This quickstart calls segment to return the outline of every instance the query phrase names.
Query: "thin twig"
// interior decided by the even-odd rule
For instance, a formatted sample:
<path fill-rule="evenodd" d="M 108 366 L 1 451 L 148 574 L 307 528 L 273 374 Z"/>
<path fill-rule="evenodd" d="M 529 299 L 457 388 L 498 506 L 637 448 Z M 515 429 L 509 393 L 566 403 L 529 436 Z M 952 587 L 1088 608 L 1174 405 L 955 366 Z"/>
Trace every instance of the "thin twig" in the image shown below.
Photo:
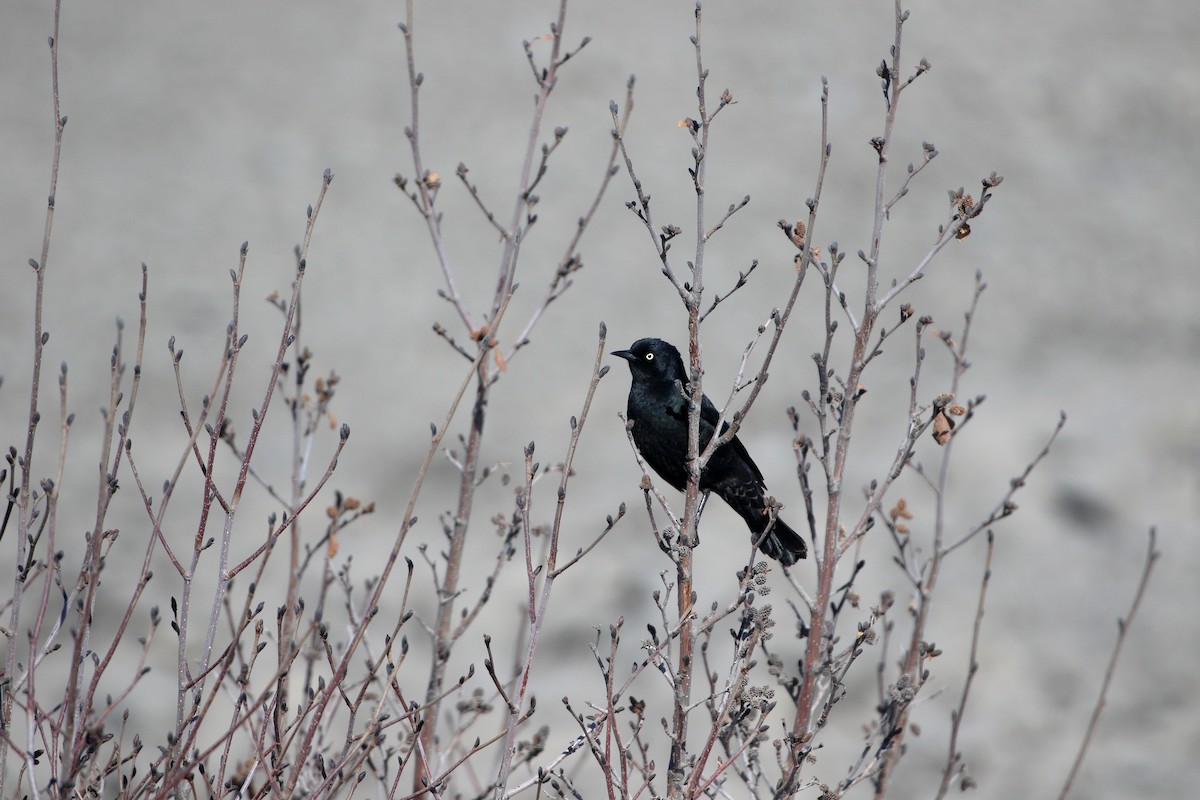
<path fill-rule="evenodd" d="M 579 243 L 598 209 L 612 179 L 617 172 L 616 160 L 620 144 L 615 137 L 600 185 L 586 213 L 579 218 L 573 237 L 568 244 L 544 298 L 531 315 L 504 357 L 506 361 L 511 360 L 518 350 L 527 345 L 529 334 L 549 305 L 560 297 L 571 284 L 570 275 L 582 267 L 582 262 L 577 254 Z M 617 132 L 623 133 L 629 121 L 633 107 L 634 79 L 632 75 L 627 81 L 625 102 L 620 118 L 615 122 Z"/>
<path fill-rule="evenodd" d="M 726 212 L 716 224 L 703 235 L 705 240 L 711 239 L 725 224 L 732 216 L 746 206 L 750 201 L 750 196 L 746 195 L 739 203 L 734 204 L 730 204 Z M 713 118 L 716 115 L 714 111 Z"/>
<path fill-rule="evenodd" d="M 979 667 L 977 656 L 986 597 L 991 575 L 991 567 L 994 550 L 994 534 L 989 530 L 987 538 L 987 547 L 982 578 L 970 645 L 968 669 L 958 707 L 951 715 L 951 731 L 949 740 L 947 762 L 944 768 L 941 784 L 936 795 L 936 800 L 942 800 L 946 795 L 955 776 L 962 773 L 964 766 L 962 756 L 958 749 L 958 738 L 972 684 Z"/>
<path fill-rule="evenodd" d="M 448 298 L 458 313 L 463 323 L 469 331 L 478 330 L 458 288 L 454 271 L 441 230 L 441 215 L 433 208 L 440 179 L 434 179 L 433 174 L 426 170 L 423 164 L 420 143 L 420 117 L 419 90 L 424 78 L 423 74 L 416 71 L 413 32 L 413 0 L 406 0 L 406 21 L 400 25 L 405 41 L 405 49 L 410 93 L 411 123 L 404 131 L 410 143 L 416 176 L 417 189 L 410 196 L 425 220 L 446 283 Z M 401 179 L 396 179 L 402 190 L 407 190 Z"/>
<path fill-rule="evenodd" d="M 1081 745 L 1059 795 L 1059 800 L 1065 800 L 1069 793 L 1081 767 L 1099 723 L 1100 717 L 1107 703 L 1107 694 L 1114 675 L 1116 666 L 1129 631 L 1142 600 L 1154 566 L 1161 554 L 1156 548 L 1156 530 L 1151 528 L 1148 535 L 1147 550 L 1140 579 L 1127 615 L 1118 619 L 1118 634 L 1102 682 L 1099 694 L 1091 716 Z"/>
<path fill-rule="evenodd" d="M 701 323 L 723 302 L 729 298 L 746 284 L 749 277 L 757 267 L 759 263 L 758 259 L 754 259 L 748 269 L 744 272 L 739 271 L 738 278 L 734 285 L 725 295 L 715 294 L 714 299 L 708 310 L 703 313 L 700 318 Z"/>
<path fill-rule="evenodd" d="M 981 532 L 1000 520 L 1012 514 L 1017 509 L 1012 499 L 1017 492 L 1026 485 L 1029 477 L 1035 468 L 1046 458 L 1058 436 L 1064 428 L 1067 418 L 1065 412 L 1060 412 L 1059 420 L 1043 447 L 1035 457 L 1018 476 L 1010 480 L 1008 490 L 984 520 L 974 526 L 952 543 L 941 548 L 941 554 L 945 556 L 961 547 Z"/>

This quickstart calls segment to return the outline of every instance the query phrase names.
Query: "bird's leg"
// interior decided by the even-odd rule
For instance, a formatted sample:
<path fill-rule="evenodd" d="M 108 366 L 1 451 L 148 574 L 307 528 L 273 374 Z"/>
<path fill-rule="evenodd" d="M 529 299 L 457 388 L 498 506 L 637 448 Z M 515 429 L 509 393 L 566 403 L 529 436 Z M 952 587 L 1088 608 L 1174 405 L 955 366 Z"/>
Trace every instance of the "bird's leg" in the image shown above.
<path fill-rule="evenodd" d="M 699 528 L 701 519 L 705 506 L 710 495 L 710 491 L 703 491 L 698 500 L 696 510 L 696 520 L 694 541 L 691 542 L 691 546 L 694 548 L 700 544 L 699 539 Z"/>

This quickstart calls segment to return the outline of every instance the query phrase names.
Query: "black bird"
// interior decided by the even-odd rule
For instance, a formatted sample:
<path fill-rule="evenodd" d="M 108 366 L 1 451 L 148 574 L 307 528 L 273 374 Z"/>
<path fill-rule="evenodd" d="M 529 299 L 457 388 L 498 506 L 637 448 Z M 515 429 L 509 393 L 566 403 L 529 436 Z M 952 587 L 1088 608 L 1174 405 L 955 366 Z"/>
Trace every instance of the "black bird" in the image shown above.
<path fill-rule="evenodd" d="M 641 455 L 657 474 L 677 490 L 685 490 L 688 478 L 687 458 L 689 381 L 683 360 L 675 347 L 659 338 L 643 338 L 627 349 L 611 353 L 628 361 L 632 377 L 627 409 L 627 418 L 633 422 L 632 437 Z M 762 552 L 788 566 L 806 557 L 806 546 L 802 537 L 777 517 L 765 538 L 771 519 L 766 498 L 763 476 L 740 440 L 736 436 L 715 451 L 700 476 L 700 490 L 714 492 L 744 519 Z M 702 399 L 699 441 L 701 452 L 711 439 L 720 414 L 706 394 Z M 730 427 L 724 423 L 722 433 Z"/>

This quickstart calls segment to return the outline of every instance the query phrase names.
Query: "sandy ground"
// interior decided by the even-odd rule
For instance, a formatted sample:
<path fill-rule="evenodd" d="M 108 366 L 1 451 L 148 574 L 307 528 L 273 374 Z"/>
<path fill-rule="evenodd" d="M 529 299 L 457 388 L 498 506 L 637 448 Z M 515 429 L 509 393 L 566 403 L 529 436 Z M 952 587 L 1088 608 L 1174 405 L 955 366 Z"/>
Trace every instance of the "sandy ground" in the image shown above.
<path fill-rule="evenodd" d="M 960 528 L 978 520 L 1043 444 L 1063 409 L 1070 422 L 1000 533 L 977 679 L 961 744 L 984 799 L 1056 793 L 1085 726 L 1116 629 L 1136 582 L 1148 526 L 1158 524 L 1163 555 L 1121 665 L 1077 798 L 1182 798 L 1200 782 L 1195 666 L 1200 656 L 1195 609 L 1200 501 L 1200 293 L 1194 133 L 1200 125 L 1200 18 L 1190 1 L 942 4 L 916 0 L 905 43 L 905 62 L 927 57 L 934 69 L 906 95 L 893 153 L 915 160 L 925 139 L 942 152 L 891 217 L 884 250 L 885 274 L 905 275 L 942 222 L 947 188 L 973 188 L 993 168 L 1006 178 L 971 238 L 947 250 L 907 300 L 946 327 L 958 327 L 978 268 L 989 284 L 976 320 L 966 394 L 988 397 L 959 453 L 949 523 Z M 355 430 L 331 486 L 377 502 L 380 513 L 342 543 L 362 576 L 391 540 L 434 421 L 440 418 L 464 365 L 429 329 L 455 323 L 424 227 L 391 178 L 411 169 L 400 4 L 271 2 L 66 5 L 61 32 L 61 104 L 68 117 L 47 286 L 47 399 L 56 417 L 53 368 L 68 360 L 76 421 L 65 484 L 82 499 L 61 511 L 64 536 L 90 527 L 99 429 L 115 316 L 136 320 L 140 262 L 151 266 L 147 369 L 134 438 L 151 485 L 170 472 L 183 442 L 165 340 L 177 336 L 194 402 L 208 385 L 229 310 L 228 273 L 243 239 L 251 243 L 242 327 L 251 334 L 236 408 L 246 410 L 260 397 L 279 318 L 260 298 L 288 286 L 294 247 L 326 166 L 337 174 L 312 243 L 305 293 L 303 342 L 343 378 L 334 411 Z M 709 156 L 710 217 L 748 193 L 752 203 L 712 242 L 706 267 L 709 287 L 723 292 L 755 257 L 761 264 L 750 285 L 713 316 L 704 338 L 708 380 L 728 387 L 742 347 L 791 285 L 791 254 L 774 221 L 801 215 L 817 168 L 819 75 L 830 77 L 833 156 L 817 239 L 853 252 L 868 245 L 874 166 L 868 140 L 880 131 L 883 104 L 874 70 L 891 42 L 890 4 L 857 2 L 717 4 L 706 9 L 704 43 L 713 96 L 728 86 L 738 103 L 719 117 Z M 608 100 L 621 98 L 627 75 L 638 75 L 630 148 L 663 224 L 693 219 L 687 134 L 675 124 L 695 108 L 690 4 L 622 1 L 572 7 L 566 37 L 593 41 L 564 71 L 545 123 L 570 129 L 541 188 L 540 220 L 523 250 L 514 320 L 530 315 L 598 179 L 609 147 Z M 552 3 L 420 3 L 417 53 L 425 76 L 422 126 L 427 164 L 447 177 L 441 200 L 464 294 L 477 314 L 491 298 L 497 237 L 452 175 L 461 160 L 487 199 L 507 215 L 535 90 L 519 43 L 546 33 Z M 583 395 L 599 321 L 607 321 L 613 350 L 647 334 L 683 342 L 684 318 L 640 225 L 623 207 L 633 190 L 619 174 L 582 246 L 586 266 L 507 371 L 491 406 L 483 461 L 518 465 L 527 440 L 556 461 Z M 0 298 L 0 441 L 21 442 L 28 397 L 32 277 L 25 260 L 39 253 L 52 140 L 47 44 L 49 4 L 24 1 L 0 11 L 0 260 L 7 275 Z M 567 574 L 539 662 L 547 698 L 600 685 L 586 647 L 593 629 L 624 613 L 635 632 L 653 617 L 649 594 L 663 565 L 638 514 L 601 546 L 586 574 Z M 942 582 L 932 638 L 947 652 L 895 796 L 930 797 L 963 667 L 982 551 L 965 550 Z M 777 497 L 799 509 L 785 410 L 813 380 L 809 354 L 819 347 L 820 287 L 810 278 L 768 385 L 743 433 Z M 639 503 L 638 477 L 617 418 L 628 383 L 623 366 L 603 382 L 583 439 L 568 519 L 574 548 L 621 502 Z M 912 345 L 904 337 L 869 379 L 850 485 L 866 482 L 894 451 Z M 438 542 L 437 517 L 453 502 L 454 469 L 439 459 L 419 508 L 421 541 Z M 137 543 L 111 567 L 138 562 L 147 527 L 129 490 L 109 518 Z M 700 553 L 715 593 L 727 579 L 719 553 L 738 556 L 742 539 L 709 534 Z M 511 491 L 493 482 L 481 493 L 475 526 L 487 538 L 489 516 L 511 509 Z M 519 585 L 481 620 L 481 630 L 509 630 Z M 898 580 L 881 549 L 865 575 L 867 595 Z M 286 483 L 287 447 L 263 450 L 259 469 Z M 853 753 L 867 706 L 844 711 L 842 747 Z M 182 500 L 169 532 L 183 539 L 194 528 L 195 508 Z M 255 539 L 270 503 L 256 495 L 242 522 Z M 817 771 L 831 781 L 841 776 L 836 736 Z M 926 377 L 931 395 L 946 383 L 946 361 L 932 356 Z M 169 688 L 172 654 L 165 643 L 156 675 Z M 54 448 L 45 444 L 37 467 L 50 471 Z M 915 482 L 901 489 L 927 508 Z"/>

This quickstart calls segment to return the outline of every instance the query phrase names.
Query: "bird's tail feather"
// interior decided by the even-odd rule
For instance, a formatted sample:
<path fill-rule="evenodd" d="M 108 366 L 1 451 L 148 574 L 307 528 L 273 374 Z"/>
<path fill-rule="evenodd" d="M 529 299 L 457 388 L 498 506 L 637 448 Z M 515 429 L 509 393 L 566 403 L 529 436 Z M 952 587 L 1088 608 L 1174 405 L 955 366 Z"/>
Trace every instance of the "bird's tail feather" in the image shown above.
<path fill-rule="evenodd" d="M 785 566 L 790 566 L 800 559 L 806 558 L 807 548 L 804 539 L 795 531 L 780 519 L 776 518 L 773 525 L 768 528 L 764 525 L 762 530 L 753 534 L 760 550 L 769 557 L 773 558 Z"/>
<path fill-rule="evenodd" d="M 757 486 L 753 490 L 739 492 L 725 492 L 722 497 L 730 507 L 742 517 L 750 530 L 752 538 L 762 553 L 786 566 L 790 566 L 807 555 L 807 549 L 804 539 L 781 519 L 771 514 L 768 505 Z"/>

